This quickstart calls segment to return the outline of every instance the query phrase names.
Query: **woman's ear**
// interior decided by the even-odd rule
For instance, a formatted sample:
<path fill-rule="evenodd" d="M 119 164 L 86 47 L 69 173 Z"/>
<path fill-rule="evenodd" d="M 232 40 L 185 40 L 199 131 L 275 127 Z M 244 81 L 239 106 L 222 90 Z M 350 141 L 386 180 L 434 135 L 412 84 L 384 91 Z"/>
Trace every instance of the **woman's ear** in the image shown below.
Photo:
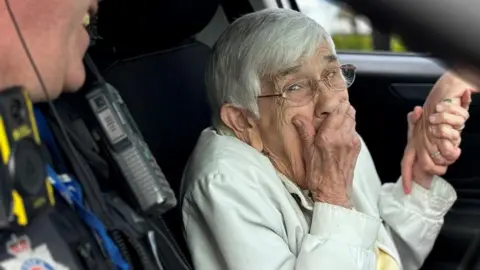
<path fill-rule="evenodd" d="M 239 133 L 245 133 L 250 128 L 252 128 L 251 123 L 245 113 L 245 110 L 237 107 L 231 104 L 224 104 L 220 110 L 220 115 L 222 122 L 236 134 Z"/>
<path fill-rule="evenodd" d="M 264 150 L 263 149 L 263 144 L 261 141 L 259 129 L 257 124 L 254 118 L 244 109 L 239 108 L 234 106 L 230 104 L 224 104 L 220 110 L 220 116 L 222 121 L 235 135 L 239 139 L 255 148 L 260 151 Z"/>

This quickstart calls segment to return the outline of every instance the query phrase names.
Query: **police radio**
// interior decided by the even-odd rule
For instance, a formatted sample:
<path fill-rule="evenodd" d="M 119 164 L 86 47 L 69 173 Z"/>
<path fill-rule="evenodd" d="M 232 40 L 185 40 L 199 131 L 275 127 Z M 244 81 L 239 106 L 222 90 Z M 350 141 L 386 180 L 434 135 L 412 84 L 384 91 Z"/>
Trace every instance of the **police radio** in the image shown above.
<path fill-rule="evenodd" d="M 32 104 L 25 90 L 20 87 L 13 87 L 0 92 L 0 229 L 14 225 L 25 226 L 34 218 L 54 205 L 54 191 L 48 179 L 46 165 L 40 151 L 41 142 L 35 119 Z"/>
<path fill-rule="evenodd" d="M 148 213 L 157 214 L 161 214 L 174 207 L 177 202 L 174 193 L 143 138 L 122 98 L 114 87 L 104 81 L 86 95 L 87 100 L 101 128 L 103 135 L 107 142 L 109 151 L 115 160 L 120 170 L 133 192 L 135 198 L 143 211 Z"/>

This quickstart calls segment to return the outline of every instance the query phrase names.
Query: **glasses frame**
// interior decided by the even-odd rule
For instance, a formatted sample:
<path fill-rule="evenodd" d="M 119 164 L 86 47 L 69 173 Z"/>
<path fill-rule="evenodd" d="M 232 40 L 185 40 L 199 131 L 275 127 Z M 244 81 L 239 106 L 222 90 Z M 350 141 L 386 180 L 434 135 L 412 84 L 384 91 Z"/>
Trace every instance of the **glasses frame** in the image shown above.
<path fill-rule="evenodd" d="M 353 77 L 353 78 L 349 84 L 347 85 L 345 89 L 337 90 L 333 88 L 330 84 L 330 82 L 325 78 L 321 78 L 323 79 L 316 80 L 315 91 L 315 96 L 319 91 L 319 82 L 324 81 L 328 88 L 333 91 L 337 92 L 344 91 L 344 90 L 349 88 L 354 83 L 356 76 L 356 72 Z M 280 97 L 284 98 L 288 100 L 288 99 L 285 95 L 286 91 L 288 90 L 283 88 L 282 93 L 271 94 L 259 95 L 258 98 L 275 97 Z M 352 64 L 341 64 L 343 65 L 339 65 L 339 68 L 343 70 L 343 68 L 351 70 L 356 71 L 356 66 Z"/>

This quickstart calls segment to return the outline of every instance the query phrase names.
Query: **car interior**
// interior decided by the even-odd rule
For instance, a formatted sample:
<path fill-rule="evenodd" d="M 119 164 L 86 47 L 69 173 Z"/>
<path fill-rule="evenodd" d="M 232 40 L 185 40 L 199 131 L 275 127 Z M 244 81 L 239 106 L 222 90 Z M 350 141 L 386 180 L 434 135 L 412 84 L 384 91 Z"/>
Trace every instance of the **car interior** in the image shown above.
<path fill-rule="evenodd" d="M 205 64 L 215 41 L 228 24 L 243 14 L 269 7 L 299 8 L 294 1 L 241 0 L 235 1 L 201 0 L 179 0 L 149 1 L 105 0 L 100 3 L 97 25 L 99 40 L 90 48 L 89 53 L 107 81 L 118 89 L 156 159 L 174 190 L 178 195 L 183 169 L 201 131 L 210 125 L 210 113 L 206 99 L 204 78 Z M 405 116 L 417 105 L 422 105 L 434 83 L 444 70 L 435 59 L 420 54 L 379 52 L 372 53 L 348 52 L 338 52 L 341 63 L 354 64 L 357 68 L 357 75 L 354 83 L 349 90 L 350 101 L 357 111 L 357 130 L 368 146 L 382 182 L 392 182 L 397 180 L 400 174 L 400 163 L 406 142 L 407 121 Z M 451 166 L 444 177 L 455 187 L 458 195 L 457 201 L 445 218 L 445 224 L 433 249 L 422 269 L 480 269 L 480 212 L 480 170 L 476 154 L 480 146 L 480 126 L 472 124 L 480 120 L 480 96 L 474 96 L 470 109 L 470 118 L 463 132 L 462 154 L 459 160 Z M 168 225 L 183 251 L 188 254 L 183 236 L 180 210 L 178 207 L 164 214 Z"/>

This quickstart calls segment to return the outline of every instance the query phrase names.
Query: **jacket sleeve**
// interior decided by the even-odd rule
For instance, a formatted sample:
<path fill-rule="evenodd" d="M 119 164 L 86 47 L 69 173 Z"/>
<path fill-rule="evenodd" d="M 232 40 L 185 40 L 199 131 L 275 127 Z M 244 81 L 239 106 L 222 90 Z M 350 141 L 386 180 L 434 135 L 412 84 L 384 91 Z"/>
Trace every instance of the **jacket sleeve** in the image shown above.
<path fill-rule="evenodd" d="M 401 177 L 396 183 L 384 184 L 380 195 L 379 206 L 380 215 L 390 229 L 405 270 L 414 270 L 419 269 L 430 252 L 439 233 L 443 224 L 444 216 L 452 206 L 456 199 L 456 192 L 450 184 L 440 177 L 434 177 L 431 188 L 428 190 L 414 182 L 411 194 L 406 195 L 403 190 Z"/>
<path fill-rule="evenodd" d="M 187 240 L 195 267 L 199 270 L 243 270 L 248 269 L 275 270 L 279 269 L 288 270 L 314 270 L 358 269 L 373 270 L 376 266 L 373 244 L 376 239 L 380 224 L 380 220 L 355 211 L 332 205 L 320 203 L 314 205 L 312 221 L 310 232 L 303 237 L 299 227 L 298 235 L 286 235 L 284 213 L 276 201 L 264 193 L 258 184 L 247 177 L 236 176 L 234 180 L 220 174 L 208 177 L 212 179 L 198 181 L 183 200 L 183 217 Z M 297 251 L 290 250 L 288 242 L 296 241 L 299 247 Z M 293 209 L 282 209 L 287 212 Z M 281 193 L 280 196 L 290 195 Z"/>
<path fill-rule="evenodd" d="M 396 183 L 387 183 L 380 186 L 380 179 L 378 175 L 372 158 L 363 140 L 362 141 L 362 150 L 358 160 L 357 167 L 361 166 L 359 173 L 364 175 L 367 185 L 361 188 L 375 195 L 374 201 L 378 201 L 378 209 L 380 217 L 384 222 L 393 239 L 399 254 L 402 266 L 404 270 L 416 270 L 420 268 L 430 252 L 443 224 L 444 216 L 451 207 L 456 199 L 456 192 L 450 184 L 440 177 L 434 177 L 431 188 L 427 190 L 414 182 L 411 193 L 407 195 L 403 192 L 402 179 L 400 178 Z"/>

